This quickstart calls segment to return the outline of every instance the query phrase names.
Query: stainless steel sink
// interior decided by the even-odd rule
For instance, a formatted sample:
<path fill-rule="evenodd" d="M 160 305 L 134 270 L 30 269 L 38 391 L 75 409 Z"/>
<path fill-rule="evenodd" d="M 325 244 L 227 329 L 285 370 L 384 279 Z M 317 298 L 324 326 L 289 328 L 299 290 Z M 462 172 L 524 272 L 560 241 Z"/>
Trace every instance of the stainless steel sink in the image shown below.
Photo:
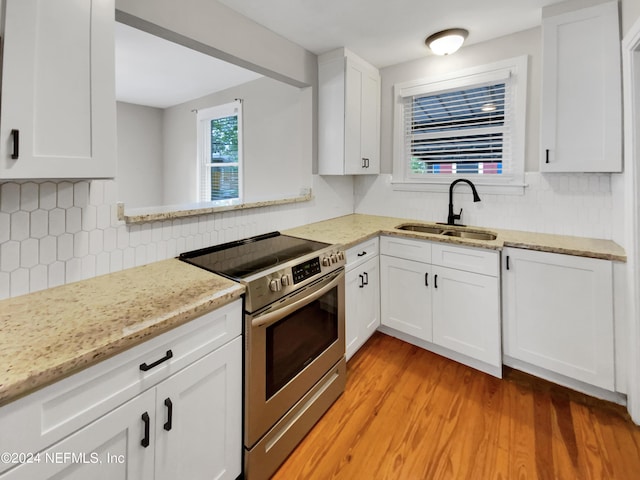
<path fill-rule="evenodd" d="M 497 239 L 497 235 L 489 232 L 485 232 L 462 230 L 446 230 L 440 234 L 447 236 L 451 236 L 479 240 L 484 240 L 488 241 Z"/>
<path fill-rule="evenodd" d="M 403 224 L 394 228 L 401 230 L 413 231 L 422 233 L 437 234 L 442 234 L 444 231 L 444 229 L 439 227 L 420 224 Z"/>
<path fill-rule="evenodd" d="M 440 235 L 463 238 L 488 241 L 497 239 L 497 235 L 491 232 L 487 232 L 468 229 L 458 227 L 455 229 L 449 229 L 444 226 L 442 227 L 435 225 L 422 224 L 412 223 L 397 225 L 395 228 L 401 230 Z"/>

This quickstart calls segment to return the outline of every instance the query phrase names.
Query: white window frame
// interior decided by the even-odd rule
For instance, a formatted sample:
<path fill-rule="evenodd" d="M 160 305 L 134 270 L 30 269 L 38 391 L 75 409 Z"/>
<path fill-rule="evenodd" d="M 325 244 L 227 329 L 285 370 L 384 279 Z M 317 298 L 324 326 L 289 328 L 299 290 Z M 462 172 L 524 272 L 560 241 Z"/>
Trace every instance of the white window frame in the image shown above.
<path fill-rule="evenodd" d="M 446 191 L 453 180 L 460 178 L 469 178 L 486 193 L 524 194 L 525 135 L 527 94 L 527 80 L 528 56 L 524 55 L 493 63 L 474 67 L 434 77 L 421 79 L 395 84 L 393 88 L 394 96 L 393 168 L 392 184 L 393 190 L 426 191 Z M 511 144 L 511 173 L 496 175 L 446 175 L 442 174 L 424 175 L 418 178 L 410 172 L 410 162 L 406 157 L 404 119 L 404 99 L 409 96 L 448 91 L 485 84 L 491 81 L 508 78 L 511 84 L 513 103 L 513 110 Z"/>
<path fill-rule="evenodd" d="M 197 142 L 198 146 L 197 159 L 197 189 L 199 201 L 220 205 L 242 203 L 243 199 L 243 135 L 242 112 L 242 101 L 238 99 L 229 103 L 197 110 Z M 238 129 L 238 162 L 213 164 L 209 160 L 211 156 L 211 141 L 209 129 L 211 120 L 237 115 Z M 238 170 L 238 198 L 213 201 L 209 200 L 211 196 L 210 168 L 216 166 L 237 166 Z"/>

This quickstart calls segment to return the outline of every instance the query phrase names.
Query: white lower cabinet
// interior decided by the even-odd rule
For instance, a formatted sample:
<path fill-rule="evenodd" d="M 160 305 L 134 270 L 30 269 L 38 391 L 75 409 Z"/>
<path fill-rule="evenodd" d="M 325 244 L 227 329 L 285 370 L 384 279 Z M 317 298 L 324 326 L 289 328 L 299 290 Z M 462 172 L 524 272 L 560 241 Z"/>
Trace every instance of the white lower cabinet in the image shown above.
<path fill-rule="evenodd" d="M 30 395 L 0 408 L 0 430 L 14 434 L 0 438 L 0 450 L 35 454 L 32 460 L 7 470 L 14 462 L 3 461 L 0 480 L 74 480 L 78 479 L 107 480 L 122 479 L 151 480 L 188 479 L 192 480 L 235 479 L 241 474 L 242 456 L 242 371 L 241 302 L 239 300 Z"/>
<path fill-rule="evenodd" d="M 614 334 L 613 311 L 612 265 L 611 261 L 511 248 L 506 248 L 503 252 L 504 348 L 505 364 L 539 375 L 545 374 L 540 369 L 612 391 L 615 387 L 614 364 Z"/>
<path fill-rule="evenodd" d="M 455 245 L 389 237 L 382 237 L 380 262 L 381 268 L 381 324 L 405 335 L 404 339 L 418 339 L 423 347 L 499 376 L 502 362 L 501 347 L 500 285 L 499 274 L 499 254 L 495 251 L 463 247 Z M 410 259 L 402 257 L 404 250 Z"/>
<path fill-rule="evenodd" d="M 376 330 L 380 324 L 380 272 L 378 252 L 378 238 L 368 242 L 364 242 L 358 246 L 347 251 L 347 262 L 345 280 L 345 289 L 346 357 L 348 361 Z"/>
<path fill-rule="evenodd" d="M 385 255 L 381 255 L 380 259 L 381 271 L 381 320 L 382 324 L 423 340 L 432 341 L 432 307 L 431 290 L 428 283 L 432 265 Z"/>
<path fill-rule="evenodd" d="M 148 408 L 154 406 L 155 391 L 147 391 L 97 420 L 93 423 L 68 437 L 52 447 L 31 457 L 25 459 L 27 463 L 21 465 L 0 476 L 1 480 L 43 480 L 48 479 L 83 480 L 87 479 L 98 480 L 154 480 L 154 449 L 142 447 L 141 442 L 145 437 L 145 422 L 142 417 L 145 413 L 149 415 Z M 154 435 L 154 426 L 149 424 L 149 436 Z"/>
<path fill-rule="evenodd" d="M 437 267 L 432 291 L 433 311 L 433 343 L 495 366 L 502 364 L 501 352 L 500 296 L 498 278 L 441 267 Z"/>

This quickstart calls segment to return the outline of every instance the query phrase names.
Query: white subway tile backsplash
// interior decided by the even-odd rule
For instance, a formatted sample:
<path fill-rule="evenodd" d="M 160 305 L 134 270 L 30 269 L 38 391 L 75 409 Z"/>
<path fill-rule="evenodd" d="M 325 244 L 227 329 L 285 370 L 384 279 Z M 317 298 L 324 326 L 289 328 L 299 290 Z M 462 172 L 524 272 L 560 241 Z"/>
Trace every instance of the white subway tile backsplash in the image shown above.
<path fill-rule="evenodd" d="M 46 289 L 48 286 L 48 269 L 46 265 L 39 264 L 29 270 L 29 288 L 31 292 L 33 292 Z"/>
<path fill-rule="evenodd" d="M 610 174 L 541 174 L 537 172 L 528 172 L 525 176 L 526 189 L 523 195 L 497 195 L 480 193 L 482 202 L 473 204 L 471 195 L 463 188 L 455 191 L 454 204 L 456 209 L 463 208 L 463 223 L 480 226 L 611 239 L 613 222 L 613 197 Z M 355 179 L 355 212 L 420 219 L 427 221 L 446 221 L 448 206 L 448 193 L 395 191 L 391 188 L 391 175 L 381 175 L 377 177 L 362 176 Z"/>
<path fill-rule="evenodd" d="M 20 268 L 11 272 L 11 278 L 10 276 L 11 286 L 10 288 L 11 292 L 11 296 L 17 296 L 29 293 L 30 284 L 29 283 L 29 270 L 25 268 Z"/>

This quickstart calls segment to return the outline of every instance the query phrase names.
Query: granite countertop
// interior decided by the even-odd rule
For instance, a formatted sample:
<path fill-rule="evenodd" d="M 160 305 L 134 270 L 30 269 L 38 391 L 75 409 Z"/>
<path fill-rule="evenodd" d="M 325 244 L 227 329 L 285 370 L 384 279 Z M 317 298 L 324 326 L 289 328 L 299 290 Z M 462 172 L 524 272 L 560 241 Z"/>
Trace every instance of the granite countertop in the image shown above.
<path fill-rule="evenodd" d="M 0 348 L 2 364 L 0 368 L 0 405 L 4 404 L 116 354 L 239 298 L 244 292 L 244 286 L 175 259 L 171 259 L 0 301 Z"/>
<path fill-rule="evenodd" d="M 349 248 L 367 239 L 381 234 L 436 241 L 497 250 L 507 247 L 514 247 L 547 252 L 626 262 L 626 255 L 624 249 L 613 241 L 608 240 L 500 229 L 469 226 L 472 230 L 493 232 L 498 235 L 495 240 L 478 240 L 401 230 L 394 228 L 404 223 L 432 224 L 430 222 L 408 219 L 358 214 L 353 214 L 295 228 L 281 232 L 290 235 L 333 244 L 339 243 Z"/>

